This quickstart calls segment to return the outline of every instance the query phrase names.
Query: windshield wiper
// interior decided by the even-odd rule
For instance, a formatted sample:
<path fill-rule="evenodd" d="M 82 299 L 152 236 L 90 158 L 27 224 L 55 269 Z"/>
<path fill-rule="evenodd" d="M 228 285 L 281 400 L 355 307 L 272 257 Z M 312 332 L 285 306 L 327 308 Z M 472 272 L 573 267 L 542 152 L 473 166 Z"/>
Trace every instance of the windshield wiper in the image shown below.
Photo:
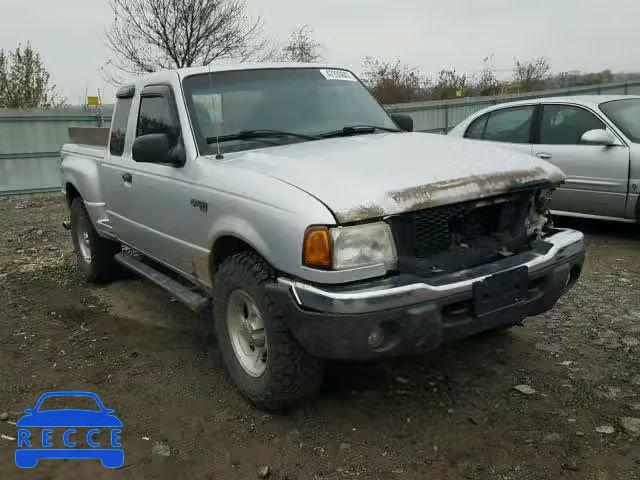
<path fill-rule="evenodd" d="M 371 134 L 378 130 L 388 132 L 402 132 L 402 130 L 395 128 L 367 125 L 355 125 L 351 126 L 346 126 L 339 130 L 332 131 L 320 134 L 319 136 L 323 138 L 357 135 L 360 134 Z"/>
<path fill-rule="evenodd" d="M 275 138 L 293 137 L 308 140 L 317 140 L 322 137 L 278 130 L 264 129 L 255 129 L 253 130 L 244 130 L 231 134 L 227 134 L 216 137 L 210 137 L 206 138 L 207 144 L 236 140 L 268 139 Z"/>

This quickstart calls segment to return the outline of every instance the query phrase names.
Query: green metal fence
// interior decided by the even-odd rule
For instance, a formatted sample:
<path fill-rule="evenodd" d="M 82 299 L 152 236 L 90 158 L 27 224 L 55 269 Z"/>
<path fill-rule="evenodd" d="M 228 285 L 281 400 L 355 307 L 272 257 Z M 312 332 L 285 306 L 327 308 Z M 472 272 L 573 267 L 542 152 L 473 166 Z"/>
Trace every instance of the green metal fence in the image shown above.
<path fill-rule="evenodd" d="M 0 110 L 0 195 L 7 194 L 58 190 L 60 186 L 60 150 L 62 145 L 68 142 L 68 127 L 108 126 L 112 112 L 110 108 L 100 112 L 77 108 L 70 108 L 62 110 Z"/>
<path fill-rule="evenodd" d="M 0 110 L 0 195 L 9 194 L 56 190 L 60 188 L 60 158 L 59 153 L 62 145 L 68 142 L 68 128 L 75 126 L 108 126 L 111 119 L 111 107 L 106 107 L 100 112 L 77 108 L 72 108 L 56 111 L 28 111 Z M 640 82 L 630 82 L 596 85 L 592 86 L 490 97 L 476 97 L 442 101 L 420 102 L 390 105 L 386 106 L 389 112 L 409 114 L 413 119 L 415 130 L 436 133 L 444 133 L 473 113 L 488 106 L 510 101 L 550 96 L 597 94 L 619 94 L 640 95 Z"/>

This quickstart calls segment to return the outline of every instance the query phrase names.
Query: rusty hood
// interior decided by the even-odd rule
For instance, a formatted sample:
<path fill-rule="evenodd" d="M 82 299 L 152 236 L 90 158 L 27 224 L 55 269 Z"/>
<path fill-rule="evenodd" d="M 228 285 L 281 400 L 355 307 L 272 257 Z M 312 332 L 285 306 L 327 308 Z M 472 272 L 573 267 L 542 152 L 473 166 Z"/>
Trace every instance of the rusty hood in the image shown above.
<path fill-rule="evenodd" d="M 275 147 L 228 155 L 229 164 L 241 168 L 250 169 L 278 179 L 305 191 L 326 205 L 341 224 L 492 196 L 546 182 L 558 184 L 566 178 L 557 167 L 536 158 L 488 143 L 426 133 L 403 133 L 354 136 Z"/>

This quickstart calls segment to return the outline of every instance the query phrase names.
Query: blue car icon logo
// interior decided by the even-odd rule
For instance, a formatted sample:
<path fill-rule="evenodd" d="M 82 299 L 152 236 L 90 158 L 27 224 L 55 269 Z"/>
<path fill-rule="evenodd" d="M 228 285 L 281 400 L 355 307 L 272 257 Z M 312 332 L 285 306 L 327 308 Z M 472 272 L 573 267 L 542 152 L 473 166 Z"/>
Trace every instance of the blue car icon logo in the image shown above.
<path fill-rule="evenodd" d="M 26 414 L 17 422 L 18 434 L 18 447 L 15 453 L 15 464 L 21 468 L 34 468 L 40 459 L 100 459 L 105 468 L 120 468 L 124 462 L 124 453 L 120 443 L 122 422 L 114 415 L 114 410 L 105 408 L 96 393 L 73 391 L 47 392 L 41 396 L 34 408 L 25 410 Z M 72 397 L 87 397 L 97 404 L 97 410 L 67 409 L 41 410 L 43 402 L 52 397 Z M 62 441 L 65 448 L 53 448 L 53 438 Z"/>

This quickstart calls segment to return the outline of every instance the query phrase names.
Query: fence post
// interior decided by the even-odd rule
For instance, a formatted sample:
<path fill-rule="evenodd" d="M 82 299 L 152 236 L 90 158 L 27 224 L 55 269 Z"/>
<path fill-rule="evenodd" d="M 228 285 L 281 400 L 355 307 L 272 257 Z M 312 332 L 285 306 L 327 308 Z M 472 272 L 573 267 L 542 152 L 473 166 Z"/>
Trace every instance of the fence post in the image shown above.
<path fill-rule="evenodd" d="M 625 82 L 624 93 L 626 95 L 628 95 L 628 90 L 629 84 L 628 86 L 628 82 L 629 81 Z"/>
<path fill-rule="evenodd" d="M 99 128 L 103 127 L 103 118 L 102 107 L 98 107 L 97 114 L 97 118 L 98 126 Z"/>
<path fill-rule="evenodd" d="M 448 132 L 449 118 L 449 106 L 447 103 L 445 106 L 445 123 L 444 134 L 447 134 Z"/>

